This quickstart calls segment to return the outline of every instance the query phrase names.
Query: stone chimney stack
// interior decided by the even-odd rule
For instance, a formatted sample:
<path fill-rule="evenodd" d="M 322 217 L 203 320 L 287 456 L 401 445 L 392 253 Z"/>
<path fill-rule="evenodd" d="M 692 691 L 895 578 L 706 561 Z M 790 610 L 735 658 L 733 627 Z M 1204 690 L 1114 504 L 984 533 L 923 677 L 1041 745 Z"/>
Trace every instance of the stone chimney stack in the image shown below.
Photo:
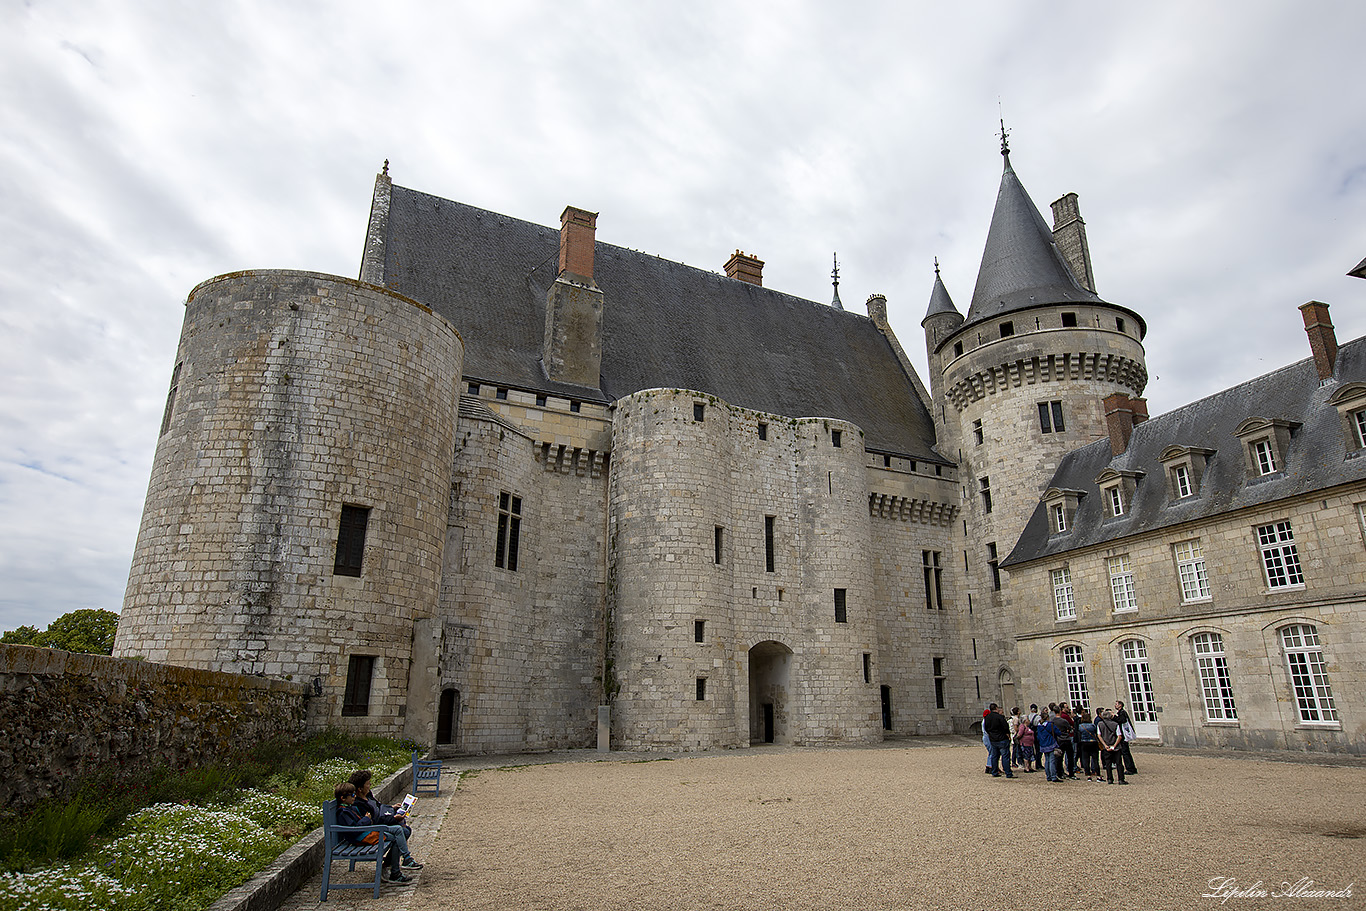
<path fill-rule="evenodd" d="M 376 177 L 369 222 L 359 277 L 361 281 L 382 286 L 385 282 L 386 255 L 385 244 L 392 192 L 392 181 L 389 175 L 389 162 L 386 158 L 381 172 Z"/>
<path fill-rule="evenodd" d="M 1111 394 L 1103 399 L 1107 426 L 1113 456 L 1118 456 L 1126 450 L 1135 422 L 1135 402 L 1122 392 Z M 1146 419 L 1146 402 L 1142 402 L 1143 419 Z"/>
<path fill-rule="evenodd" d="M 1053 234 L 1054 240 L 1067 262 L 1075 278 L 1086 289 L 1095 294 L 1095 285 L 1084 222 L 1079 213 L 1078 198 L 1076 193 L 1068 193 L 1051 204 L 1054 218 Z"/>
<path fill-rule="evenodd" d="M 593 281 L 595 242 L 595 231 L 597 214 L 567 205 L 561 216 L 560 246 L 558 274 L 570 273 L 591 285 Z"/>
<path fill-rule="evenodd" d="M 764 262 L 737 249 L 725 265 L 725 273 L 727 277 L 757 285 L 762 286 L 762 271 Z"/>
<path fill-rule="evenodd" d="M 548 379 L 597 389 L 600 383 L 604 297 L 593 278 L 596 218 L 597 214 L 570 206 L 565 208 L 561 217 L 559 271 L 547 294 L 542 364 Z"/>
<path fill-rule="evenodd" d="M 1330 379 L 1334 374 L 1338 346 L 1336 340 L 1334 328 L 1329 317 L 1329 307 L 1325 302 L 1311 301 L 1300 306 L 1311 349 L 1320 380 Z"/>

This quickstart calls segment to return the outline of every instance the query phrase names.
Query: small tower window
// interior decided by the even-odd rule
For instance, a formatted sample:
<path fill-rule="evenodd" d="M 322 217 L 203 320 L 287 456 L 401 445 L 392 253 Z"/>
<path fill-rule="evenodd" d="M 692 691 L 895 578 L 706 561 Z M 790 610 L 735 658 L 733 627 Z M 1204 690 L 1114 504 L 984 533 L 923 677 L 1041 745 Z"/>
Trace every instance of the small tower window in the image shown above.
<path fill-rule="evenodd" d="M 547 395 L 536 395 L 536 406 L 541 407 L 545 407 L 547 404 Z"/>
<path fill-rule="evenodd" d="M 694 641 L 697 643 L 703 643 L 705 640 L 705 627 L 706 621 L 702 619 L 698 619 L 694 621 Z"/>
<path fill-rule="evenodd" d="M 832 430 L 831 435 L 832 446 L 835 448 L 842 448 L 842 432 L 839 430 Z"/>
<path fill-rule="evenodd" d="M 696 680 L 696 701 L 703 701 L 706 699 L 707 679 L 706 677 L 698 677 Z"/>
<path fill-rule="evenodd" d="M 505 387 L 496 387 L 495 399 L 500 400 L 508 400 L 508 389 Z"/>
<path fill-rule="evenodd" d="M 961 341 L 954 344 L 954 353 L 955 357 L 962 356 L 963 352 L 963 344 Z"/>
<path fill-rule="evenodd" d="M 476 382 L 470 382 L 467 388 L 468 394 L 476 396 L 480 394 L 480 384 Z"/>
<path fill-rule="evenodd" d="M 834 608 L 835 622 L 840 623 L 847 623 L 847 604 L 846 589 L 840 588 L 834 589 Z"/>
<path fill-rule="evenodd" d="M 579 413 L 581 410 L 581 402 L 571 399 L 569 409 L 571 413 Z"/>
<path fill-rule="evenodd" d="M 334 566 L 334 575 L 358 576 L 362 575 L 362 568 L 369 508 L 351 505 L 342 505 Z"/>
<path fill-rule="evenodd" d="M 977 445 L 982 445 L 984 441 L 984 433 L 981 419 L 973 421 L 973 431 L 975 443 Z"/>
<path fill-rule="evenodd" d="M 992 500 L 990 486 L 989 477 L 983 477 L 979 479 L 980 491 L 984 513 L 989 515 L 992 511 Z"/>
<path fill-rule="evenodd" d="M 1063 312 L 1061 315 L 1061 325 L 1066 328 L 1077 327 L 1077 314 L 1074 312 Z"/>
<path fill-rule="evenodd" d="M 1014 327 L 1012 321 L 1007 321 L 1000 324 L 1000 336 L 1003 338 L 1009 337 L 1014 335 Z"/>
<path fill-rule="evenodd" d="M 758 439 L 763 440 L 767 440 L 768 432 L 768 424 L 764 422 L 759 422 L 757 426 L 757 431 Z"/>
<path fill-rule="evenodd" d="M 705 420 L 705 404 L 696 402 L 693 405 L 693 419 L 697 422 L 701 422 Z"/>
<path fill-rule="evenodd" d="M 1121 317 L 1116 317 L 1116 330 L 1122 333 L 1126 331 L 1126 325 L 1125 320 Z"/>
<path fill-rule="evenodd" d="M 1065 432 L 1065 425 L 1063 415 L 1062 404 L 1060 400 L 1037 403 L 1041 430 L 1044 434 Z"/>

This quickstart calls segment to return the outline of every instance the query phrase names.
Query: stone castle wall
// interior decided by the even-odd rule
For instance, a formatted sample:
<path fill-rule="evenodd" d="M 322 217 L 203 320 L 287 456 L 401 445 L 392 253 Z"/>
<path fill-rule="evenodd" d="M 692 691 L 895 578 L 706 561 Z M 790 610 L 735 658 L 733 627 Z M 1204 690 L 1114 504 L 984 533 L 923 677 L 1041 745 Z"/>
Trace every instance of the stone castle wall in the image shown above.
<path fill-rule="evenodd" d="M 0 751 L 0 809 L 20 809 L 47 797 L 66 795 L 83 777 L 99 773 L 194 766 L 275 737 L 299 737 L 304 730 L 307 685 L 303 684 L 23 646 L 0 645 L 0 715 L 4 716 L 5 748 Z"/>
<path fill-rule="evenodd" d="M 339 724 L 358 731 L 397 735 L 406 709 L 413 619 L 434 615 L 447 523 L 448 495 L 463 344 L 449 324 L 415 301 L 353 280 L 305 272 L 253 271 L 221 276 L 199 285 L 188 298 L 167 422 L 159 440 L 116 645 L 116 654 L 204 669 L 321 679 L 324 696 L 311 705 L 314 724 Z M 342 505 L 369 508 L 361 576 L 333 574 Z M 340 708 L 351 654 L 375 658 L 367 714 L 343 716 Z"/>
<path fill-rule="evenodd" d="M 619 687 L 614 703 L 613 746 L 631 749 L 742 747 L 762 732 L 755 717 L 765 701 L 773 706 L 774 740 L 794 743 L 880 739 L 877 649 L 866 475 L 861 432 L 851 424 L 821 419 L 796 420 L 737 408 L 710 396 L 684 390 L 647 390 L 619 401 L 613 431 L 611 522 L 612 686 Z M 766 516 L 774 525 L 774 569 L 767 568 Z M 835 591 L 844 590 L 846 621 L 835 622 Z M 873 677 L 865 683 L 862 660 L 867 653 Z M 719 563 L 715 547 L 718 527 L 723 538 Z M 701 643 L 696 640 L 696 622 L 704 623 Z"/>

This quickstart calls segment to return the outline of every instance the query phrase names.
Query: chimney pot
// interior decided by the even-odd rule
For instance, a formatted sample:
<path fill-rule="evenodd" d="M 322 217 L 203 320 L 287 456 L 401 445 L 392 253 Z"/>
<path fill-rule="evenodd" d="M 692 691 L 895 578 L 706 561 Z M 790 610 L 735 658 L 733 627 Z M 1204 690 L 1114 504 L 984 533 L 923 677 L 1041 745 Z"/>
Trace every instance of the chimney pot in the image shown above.
<path fill-rule="evenodd" d="M 561 216 L 560 246 L 558 274 L 570 273 L 583 279 L 591 285 L 593 281 L 596 218 L 598 214 L 567 205 Z"/>
<path fill-rule="evenodd" d="M 1115 393 L 1103 398 L 1107 426 L 1112 450 L 1112 456 L 1118 456 L 1126 450 L 1135 423 L 1134 402 L 1124 393 Z M 1141 405 L 1146 419 L 1146 402 Z"/>
<path fill-rule="evenodd" d="M 1317 301 L 1310 301 L 1300 306 L 1312 353 L 1320 380 L 1330 379 L 1334 374 L 1336 358 L 1338 349 L 1334 328 L 1330 320 L 1328 304 Z"/>
<path fill-rule="evenodd" d="M 764 262 L 737 249 L 725 265 L 725 273 L 727 277 L 757 285 L 762 286 L 762 271 Z"/>

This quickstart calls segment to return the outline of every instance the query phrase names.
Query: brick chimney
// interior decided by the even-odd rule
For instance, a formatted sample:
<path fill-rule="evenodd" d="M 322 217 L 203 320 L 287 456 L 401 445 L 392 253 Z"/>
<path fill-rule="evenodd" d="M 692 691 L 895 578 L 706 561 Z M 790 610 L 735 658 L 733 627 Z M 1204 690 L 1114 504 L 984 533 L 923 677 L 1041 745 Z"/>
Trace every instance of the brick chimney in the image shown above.
<path fill-rule="evenodd" d="M 1149 415 L 1147 407 L 1147 402 L 1145 398 L 1135 398 L 1131 397 L 1129 400 L 1133 414 L 1133 425 L 1137 425 L 1149 419 Z"/>
<path fill-rule="evenodd" d="M 762 271 L 764 262 L 737 249 L 725 265 L 725 273 L 727 277 L 757 285 L 762 286 Z"/>
<path fill-rule="evenodd" d="M 589 284 L 593 283 L 595 240 L 595 230 L 597 214 L 567 205 L 561 216 L 560 246 L 558 274 L 569 273 L 584 280 Z"/>
<path fill-rule="evenodd" d="M 1134 402 L 1123 392 L 1111 394 L 1103 399 L 1107 426 L 1113 456 L 1117 456 L 1125 452 L 1135 423 Z M 1146 418 L 1146 401 L 1142 405 L 1144 418 Z"/>
<path fill-rule="evenodd" d="M 1325 302 L 1311 301 L 1300 306 L 1311 349 L 1320 380 L 1327 380 L 1333 376 L 1338 348 L 1334 328 L 1329 317 L 1329 307 Z"/>

